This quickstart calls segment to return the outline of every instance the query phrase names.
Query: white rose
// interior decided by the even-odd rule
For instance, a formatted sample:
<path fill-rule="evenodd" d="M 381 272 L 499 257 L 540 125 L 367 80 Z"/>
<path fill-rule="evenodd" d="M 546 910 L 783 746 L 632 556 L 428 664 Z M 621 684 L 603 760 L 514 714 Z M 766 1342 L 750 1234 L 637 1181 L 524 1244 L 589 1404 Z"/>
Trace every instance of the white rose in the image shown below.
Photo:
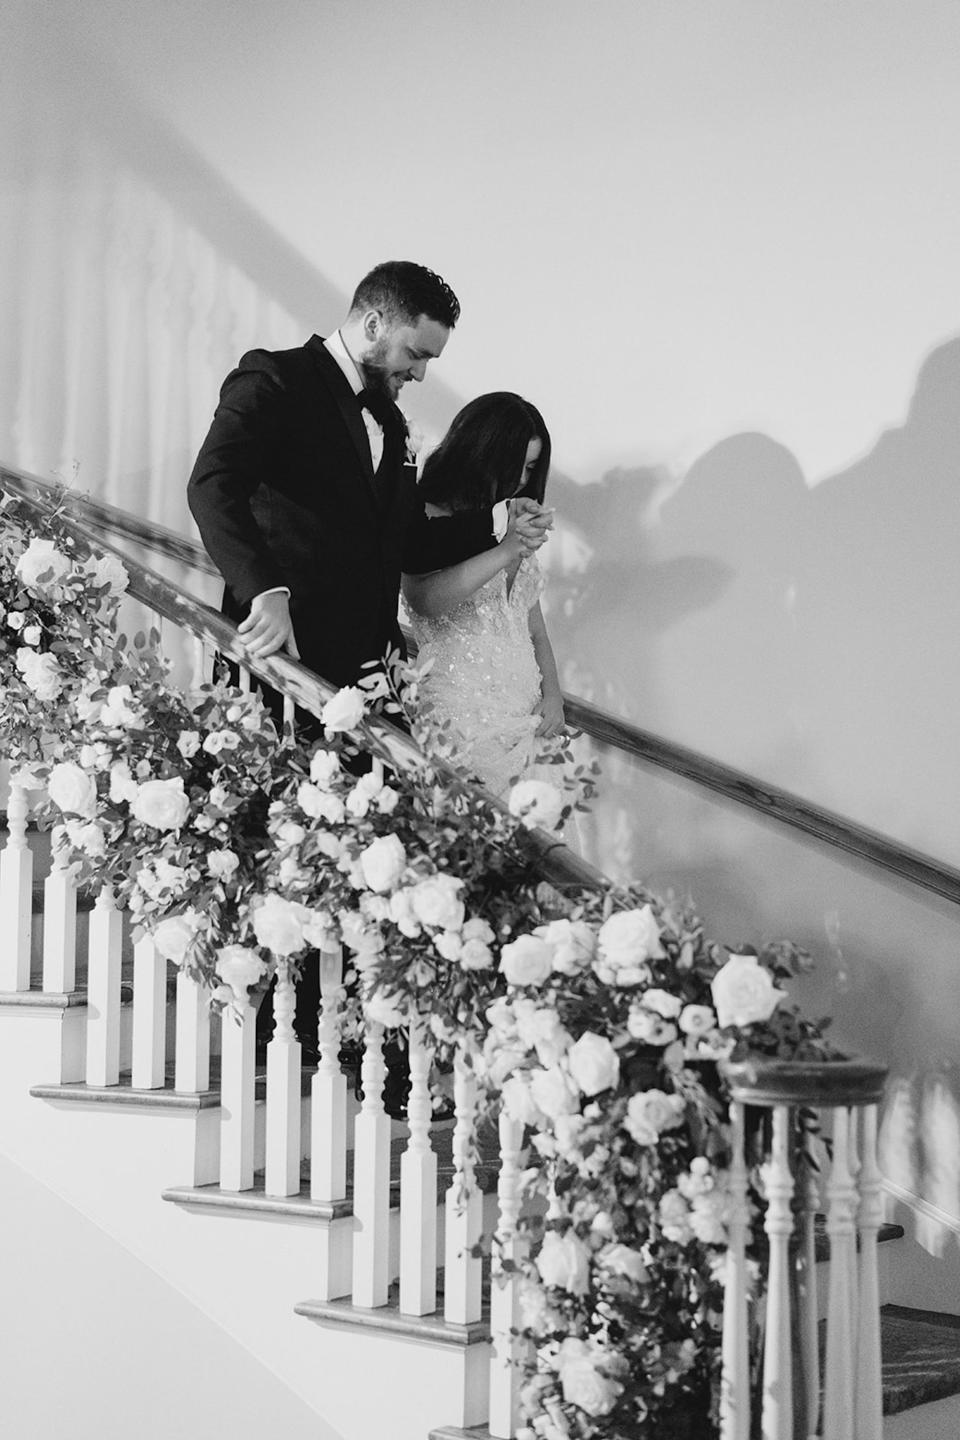
<path fill-rule="evenodd" d="M 665 1021 L 655 1013 L 640 1006 L 632 1006 L 627 1019 L 627 1030 L 631 1037 L 641 1042 L 656 1046 L 667 1046 L 677 1037 L 677 1027 L 671 1022 Z"/>
<path fill-rule="evenodd" d="M 25 683 L 41 702 L 48 702 L 57 698 L 62 691 L 64 682 L 56 657 L 48 653 L 40 654 L 30 649 L 22 649 L 17 652 L 16 660 L 17 667 L 23 675 Z"/>
<path fill-rule="evenodd" d="M 514 1009 L 517 1033 L 521 1041 L 529 1048 L 535 1048 L 541 1065 L 548 1067 L 557 1063 L 572 1045 L 572 1037 L 562 1024 L 555 1009 L 539 1006 L 527 1000 L 518 1000 Z"/>
<path fill-rule="evenodd" d="M 668 1020 L 676 1019 L 680 1014 L 682 1007 L 682 1001 L 666 990 L 656 988 L 652 988 L 645 991 L 640 997 L 640 1003 L 648 1009 Z"/>
<path fill-rule="evenodd" d="M 520 819 L 525 828 L 539 827 L 548 830 L 554 830 L 559 823 L 564 805 L 563 795 L 556 787 L 546 782 L 534 780 L 522 780 L 512 787 L 508 799 L 508 807 L 511 814 Z"/>
<path fill-rule="evenodd" d="M 307 945 L 317 949 L 328 947 L 333 936 L 334 928 L 334 921 L 329 912 L 324 910 L 312 910 L 305 907 L 302 914 L 304 939 Z"/>
<path fill-rule="evenodd" d="M 713 979 L 711 990 L 720 1028 L 729 1026 L 742 1027 L 769 1019 L 781 1000 L 786 998 L 786 993 L 776 988 L 768 971 L 762 967 L 755 955 L 733 954 Z"/>
<path fill-rule="evenodd" d="M 42 632 L 39 625 L 34 624 L 24 627 L 22 634 L 22 638 L 24 643 L 29 646 L 39 646 Z"/>
<path fill-rule="evenodd" d="M 712 1008 L 707 1006 L 690 1004 L 684 1007 L 678 1022 L 680 1030 L 685 1034 L 695 1037 L 705 1034 L 714 1028 L 716 1024 L 716 1015 Z"/>
<path fill-rule="evenodd" d="M 477 939 L 470 939 L 463 943 L 459 956 L 459 962 L 462 968 L 469 971 L 481 970 L 491 968 L 494 963 L 493 953 L 487 944 Z"/>
<path fill-rule="evenodd" d="M 386 1029 L 396 1029 L 407 1024 L 408 1017 L 403 1006 L 402 997 L 395 995 L 388 997 L 378 991 L 363 1001 L 364 1012 L 368 1021 L 382 1026 Z"/>
<path fill-rule="evenodd" d="M 587 922 L 559 919 L 537 927 L 533 933 L 550 945 L 553 953 L 552 963 L 554 971 L 568 975 L 578 974 L 588 967 L 592 959 L 595 946 L 594 932 Z"/>
<path fill-rule="evenodd" d="M 180 735 L 177 742 L 177 748 L 183 758 L 188 759 L 197 753 L 200 747 L 200 737 L 198 731 L 184 730 Z"/>
<path fill-rule="evenodd" d="M 230 849 L 227 848 L 210 852 L 207 858 L 207 870 L 214 879 L 229 880 L 239 867 L 239 858 L 235 852 Z"/>
<path fill-rule="evenodd" d="M 133 703 L 132 689 L 129 685 L 112 686 L 108 691 L 108 696 L 102 707 L 99 719 L 102 724 L 109 727 L 125 728 L 142 723 L 142 712 Z"/>
<path fill-rule="evenodd" d="M 532 1097 L 528 1080 L 524 1075 L 515 1074 L 504 1080 L 501 1086 L 501 1102 L 504 1110 L 509 1118 L 526 1126 L 535 1126 L 541 1121 L 541 1115 Z"/>
<path fill-rule="evenodd" d="M 11 611 L 7 617 L 7 622 L 8 627 L 15 631 L 19 631 L 24 627 L 25 621 L 22 612 L 18 611 Z"/>
<path fill-rule="evenodd" d="M 299 845 L 305 838 L 306 830 L 300 825 L 292 821 L 286 821 L 278 828 L 277 837 L 284 845 L 293 846 Z"/>
<path fill-rule="evenodd" d="M 637 909 L 615 912 L 603 923 L 598 934 L 598 957 L 594 963 L 594 970 L 604 982 L 626 987 L 638 984 L 649 978 L 647 961 L 653 958 L 662 958 L 664 954 L 660 941 L 660 933 L 650 905 Z"/>
<path fill-rule="evenodd" d="M 297 802 L 303 812 L 312 818 L 321 819 L 328 824 L 340 824 L 345 816 L 345 808 L 342 800 L 335 795 L 324 791 L 312 783 L 304 781 L 300 784 L 297 794 Z"/>
<path fill-rule="evenodd" d="M 360 854 L 359 858 L 364 880 L 370 889 L 380 894 L 393 890 L 403 874 L 407 861 L 406 853 L 402 843 L 395 834 L 375 838 Z"/>
<path fill-rule="evenodd" d="M 383 940 L 377 925 L 368 925 L 356 911 L 341 910 L 338 917 L 340 925 L 342 940 L 355 955 L 357 966 L 361 969 L 370 964 L 383 949 Z"/>
<path fill-rule="evenodd" d="M 541 985 L 552 972 L 553 957 L 551 947 L 534 935 L 525 935 L 501 948 L 500 970 L 511 985 Z"/>
<path fill-rule="evenodd" d="M 372 771 L 361 777 L 346 796 L 345 804 L 348 811 L 359 818 L 365 817 L 369 811 L 371 804 L 382 788 L 382 776 L 376 771 Z"/>
<path fill-rule="evenodd" d="M 565 1402 L 576 1406 L 592 1417 L 599 1417 L 611 1412 L 623 1388 L 621 1384 L 603 1375 L 596 1364 L 598 1359 L 586 1343 L 574 1337 L 567 1337 L 561 1344 L 558 1359 L 558 1371 Z"/>
<path fill-rule="evenodd" d="M 606 1090 L 615 1088 L 619 1080 L 620 1064 L 618 1054 L 609 1040 L 588 1030 L 576 1041 L 567 1054 L 567 1062 L 571 1075 L 581 1091 L 588 1096 L 594 1096 Z"/>
<path fill-rule="evenodd" d="M 486 1018 L 492 1030 L 501 1036 L 511 1036 L 516 1030 L 514 1002 L 501 995 L 489 1005 L 485 1013 Z"/>
<path fill-rule="evenodd" d="M 71 561 L 55 545 L 53 541 L 34 537 L 16 563 L 15 569 L 18 576 L 26 588 L 36 591 L 54 586 L 68 574 L 71 568 Z"/>
<path fill-rule="evenodd" d="M 632 1095 L 629 1101 L 624 1126 L 638 1145 L 656 1145 L 662 1131 L 678 1128 L 682 1122 L 685 1104 L 680 1096 L 667 1094 L 661 1090 L 655 1088 Z"/>
<path fill-rule="evenodd" d="M 115 597 L 124 593 L 128 585 L 128 574 L 122 562 L 115 556 L 109 554 L 89 559 L 85 567 L 87 572 L 91 577 L 94 589 L 109 586 L 109 594 Z"/>
<path fill-rule="evenodd" d="M 545 1285 L 563 1289 L 574 1295 L 585 1295 L 589 1288 L 589 1251 L 572 1230 L 567 1230 L 563 1235 L 553 1229 L 546 1232 L 536 1263 L 541 1279 Z"/>
<path fill-rule="evenodd" d="M 548 1069 L 536 1068 L 530 1072 L 530 1084 L 531 1096 L 541 1113 L 552 1120 L 561 1115 L 574 1113 L 579 1107 L 579 1098 L 574 1092 L 567 1077 L 558 1066 L 553 1066 Z"/>
<path fill-rule="evenodd" d="M 126 762 L 118 761 L 113 764 L 110 769 L 110 785 L 109 794 L 111 802 L 115 804 L 128 803 L 135 799 L 139 788 Z"/>
<path fill-rule="evenodd" d="M 422 932 L 413 910 L 410 897 L 411 893 L 409 889 L 403 889 L 393 893 L 390 897 L 390 918 L 397 926 L 401 933 L 410 938 L 418 938 Z"/>
<path fill-rule="evenodd" d="M 658 1207 L 658 1218 L 664 1237 L 671 1242 L 685 1246 L 694 1237 L 690 1222 L 690 1211 L 685 1199 L 678 1189 L 671 1189 L 661 1197 Z"/>
<path fill-rule="evenodd" d="M 96 858 L 106 855 L 106 843 L 104 831 L 100 825 L 94 822 L 89 822 L 80 828 L 77 834 L 77 842 L 79 846 L 87 855 Z"/>
<path fill-rule="evenodd" d="M 409 889 L 409 903 L 415 918 L 422 924 L 437 928 L 459 930 L 464 921 L 464 905 L 459 893 L 463 885 L 462 881 L 446 873 L 439 873 L 418 883 Z"/>
<path fill-rule="evenodd" d="M 439 931 L 433 938 L 433 946 L 444 959 L 451 963 L 459 961 L 463 947 L 462 941 L 457 931 Z"/>
<path fill-rule="evenodd" d="M 224 984 L 228 985 L 236 998 L 242 1005 L 248 1002 L 248 990 L 264 976 L 267 968 L 266 962 L 253 948 L 237 944 L 231 944 L 217 949 L 216 973 Z"/>
<path fill-rule="evenodd" d="M 275 955 L 283 957 L 293 955 L 304 947 L 304 907 L 296 902 L 289 901 L 277 894 L 271 893 L 264 897 L 253 913 L 253 929 L 258 943 L 271 951 Z"/>
<path fill-rule="evenodd" d="M 169 831 L 178 830 L 189 816 L 190 802 L 184 791 L 183 778 L 178 776 L 167 780 L 150 780 L 140 785 L 131 806 L 131 811 L 135 819 L 158 830 Z"/>
<path fill-rule="evenodd" d="M 48 795 L 61 811 L 89 818 L 95 813 L 97 794 L 96 781 L 79 766 L 71 762 L 61 762 L 52 767 L 48 782 Z"/>
<path fill-rule="evenodd" d="M 153 930 L 152 937 L 155 948 L 161 956 L 178 964 L 182 963 L 190 945 L 199 931 L 201 923 L 201 917 L 194 909 L 189 909 L 181 913 L 165 918 Z"/>
<path fill-rule="evenodd" d="M 336 752 L 321 748 L 317 748 L 311 759 L 310 770 L 310 780 L 322 788 L 326 788 L 339 775 L 341 768 L 339 756 Z"/>
<path fill-rule="evenodd" d="M 387 786 L 383 786 L 377 795 L 376 800 L 377 809 L 380 813 L 389 814 L 393 812 L 399 802 L 400 796 L 399 792 Z"/>
<path fill-rule="evenodd" d="M 225 750 L 230 751 L 239 747 L 240 739 L 236 732 L 228 729 L 224 729 L 217 731 L 211 731 L 204 740 L 202 747 L 205 752 L 215 756 Z"/>
<path fill-rule="evenodd" d="M 649 1279 L 649 1273 L 642 1254 L 638 1251 L 622 1243 L 615 1243 L 604 1248 L 597 1258 L 598 1266 L 616 1275 L 625 1277 L 637 1284 L 646 1283 Z M 602 1230 L 602 1226 L 598 1227 L 597 1222 L 599 1216 L 594 1219 L 593 1228 Z"/>
<path fill-rule="evenodd" d="M 340 689 L 323 707 L 320 718 L 327 732 L 337 732 L 350 730 L 356 728 L 362 720 L 365 712 L 365 700 L 363 692 L 357 687 L 348 686 Z"/>

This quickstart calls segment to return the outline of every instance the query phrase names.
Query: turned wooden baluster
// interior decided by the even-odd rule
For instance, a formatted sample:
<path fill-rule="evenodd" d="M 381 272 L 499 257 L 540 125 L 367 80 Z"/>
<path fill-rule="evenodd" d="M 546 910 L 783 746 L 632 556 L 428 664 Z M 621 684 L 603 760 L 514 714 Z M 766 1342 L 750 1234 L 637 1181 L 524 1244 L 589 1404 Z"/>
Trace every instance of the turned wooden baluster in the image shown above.
<path fill-rule="evenodd" d="M 815 1134 L 805 1130 L 802 1142 L 800 1183 L 803 1200 L 798 1268 L 799 1340 L 803 1372 L 806 1428 L 806 1440 L 817 1440 L 820 1404 L 820 1375 L 816 1265 L 816 1220 L 820 1203 L 820 1192 L 815 1165 L 818 1159 Z"/>
<path fill-rule="evenodd" d="M 854 1402 L 854 1336 L 851 1297 L 856 1274 L 856 1239 L 855 1220 L 857 1197 L 849 1165 L 849 1142 L 850 1114 L 845 1106 L 839 1106 L 834 1109 L 832 1165 L 826 1187 L 828 1204 L 827 1231 L 830 1241 L 830 1271 L 824 1401 L 824 1433 L 832 1440 L 853 1440 Z"/>
<path fill-rule="evenodd" d="M 318 1020 L 319 1067 L 313 1077 L 311 1092 L 311 1198 L 320 1201 L 337 1201 L 346 1196 L 346 1103 L 347 1083 L 339 1064 L 340 1036 L 340 1009 L 345 992 L 342 983 L 342 952 L 339 944 L 319 951 L 319 974 L 320 1004 Z"/>
<path fill-rule="evenodd" d="M 254 1182 L 255 1112 L 255 1030 L 256 1008 L 248 1003 L 240 1007 L 231 1006 L 223 1015 L 221 1039 L 220 1187 L 237 1192 L 252 1189 Z"/>
<path fill-rule="evenodd" d="M 132 1064 L 131 1084 L 134 1088 L 149 1089 L 163 1088 L 165 1081 L 167 985 L 167 960 L 157 952 L 151 937 L 145 936 L 134 945 L 134 977 Z"/>
<path fill-rule="evenodd" d="M 411 1023 L 409 1040 L 410 1093 L 406 1104 L 410 1135 L 401 1161 L 400 1182 L 400 1253 L 399 1308 L 404 1313 L 419 1315 L 432 1314 L 436 1307 L 437 1228 L 437 1157 L 431 1146 L 430 1129 L 432 1110 L 429 1082 L 431 1054 L 423 1021 L 419 1017 Z"/>
<path fill-rule="evenodd" d="M 210 991 L 181 969 L 177 974 L 176 993 L 175 1067 L 175 1090 L 196 1094 L 210 1089 Z"/>
<path fill-rule="evenodd" d="M 27 844 L 28 792 L 23 785 L 11 778 L 7 806 L 7 841 L 0 859 L 0 991 L 11 992 L 30 990 L 33 856 Z"/>
<path fill-rule="evenodd" d="M 355 1123 L 353 1208 L 355 1225 L 353 1261 L 353 1300 L 356 1305 L 376 1307 L 386 1304 L 389 1284 L 389 1236 L 390 1120 L 384 1109 L 382 1095 L 385 1076 L 383 1053 L 383 1027 L 367 1020 L 365 1046 L 362 1070 L 363 1103 Z"/>
<path fill-rule="evenodd" d="M 88 941 L 87 1023 L 85 1080 L 88 1085 L 103 1087 L 117 1085 L 119 1078 L 121 1005 L 121 970 L 122 916 L 116 907 L 113 891 L 107 886 L 103 886 L 90 916 Z"/>
<path fill-rule="evenodd" d="M 471 1253 L 480 1240 L 482 1224 L 482 1196 L 476 1182 L 473 1145 L 476 1103 L 476 1081 L 467 1056 L 459 1051 L 454 1062 L 454 1092 L 456 1121 L 452 1139 L 453 1153 L 453 1176 L 445 1201 L 445 1259 L 444 1318 L 449 1322 L 467 1324 L 481 1317 L 481 1260 Z"/>
<path fill-rule="evenodd" d="M 522 1199 L 520 1188 L 523 1124 L 500 1111 L 499 1126 L 501 1167 L 498 1182 L 498 1224 L 494 1242 L 490 1299 L 491 1356 L 489 1430 L 493 1437 L 512 1437 L 519 1421 L 519 1397 L 523 1376 L 523 1363 L 529 1347 L 516 1335 L 520 1325 L 518 1271 L 509 1267 L 522 1263 L 527 1251 L 527 1245 L 518 1228 Z"/>
<path fill-rule="evenodd" d="M 731 1157 L 729 1175 L 730 1210 L 728 1224 L 728 1245 L 725 1282 L 722 1345 L 722 1371 L 720 1413 L 722 1440 L 750 1440 L 750 1404 L 746 1242 L 749 1222 L 748 1175 L 744 1154 L 744 1104 L 735 1100 L 730 1105 L 731 1131 Z"/>
<path fill-rule="evenodd" d="M 288 962 L 279 961 L 274 1000 L 275 1028 L 266 1050 L 267 1068 L 265 1193 L 274 1196 L 294 1195 L 300 1192 L 301 1112 L 301 1047 L 294 1030 L 296 990 Z"/>
<path fill-rule="evenodd" d="M 43 960 L 42 983 L 45 992 L 63 994 L 73 992 L 76 982 L 77 888 L 72 872 L 66 863 L 66 850 L 57 843 L 57 833 L 55 829 L 52 839 L 52 867 L 44 885 L 43 940 Z"/>
<path fill-rule="evenodd" d="M 856 1370 L 856 1440 L 879 1440 L 882 1430 L 882 1401 L 877 1240 L 882 1218 L 881 1174 L 877 1164 L 877 1105 L 869 1105 L 861 1111 L 862 1136 L 860 1182 L 861 1195 L 859 1219 L 860 1249 L 859 1325 Z"/>
<path fill-rule="evenodd" d="M 764 1228 L 769 1240 L 765 1339 L 763 1369 L 763 1394 L 762 1427 L 765 1440 L 793 1440 L 793 1375 L 791 1325 L 790 1242 L 793 1231 L 792 1199 L 794 1190 L 789 1153 L 790 1110 L 784 1104 L 773 1109 L 771 1158 L 764 1171 L 767 1208 Z"/>

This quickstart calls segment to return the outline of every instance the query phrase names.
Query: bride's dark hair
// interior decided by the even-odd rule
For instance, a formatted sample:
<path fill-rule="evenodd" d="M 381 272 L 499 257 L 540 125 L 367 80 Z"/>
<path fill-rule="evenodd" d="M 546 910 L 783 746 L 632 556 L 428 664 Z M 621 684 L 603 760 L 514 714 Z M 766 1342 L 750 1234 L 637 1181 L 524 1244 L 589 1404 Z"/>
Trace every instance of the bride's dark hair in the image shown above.
<path fill-rule="evenodd" d="M 440 445 L 427 457 L 418 489 L 423 499 L 456 512 L 481 510 L 519 494 L 543 502 L 551 455 L 551 439 L 539 410 L 513 392 L 492 392 L 473 399 L 458 412 Z M 541 440 L 541 452 L 531 473 L 519 491 L 528 446 L 533 439 Z"/>

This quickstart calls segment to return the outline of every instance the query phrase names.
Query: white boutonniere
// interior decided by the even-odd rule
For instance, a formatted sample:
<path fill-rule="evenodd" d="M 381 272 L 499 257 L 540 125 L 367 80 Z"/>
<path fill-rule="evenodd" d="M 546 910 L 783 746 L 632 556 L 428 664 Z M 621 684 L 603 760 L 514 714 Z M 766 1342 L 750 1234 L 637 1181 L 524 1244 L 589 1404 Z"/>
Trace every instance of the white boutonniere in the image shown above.
<path fill-rule="evenodd" d="M 492 532 L 495 538 L 499 543 L 504 537 L 508 528 L 509 514 L 508 501 L 499 501 L 492 508 Z"/>
<path fill-rule="evenodd" d="M 406 445 L 404 463 L 408 465 L 418 465 L 420 456 L 423 449 L 425 437 L 420 427 L 404 416 L 404 421 L 406 429 Z"/>

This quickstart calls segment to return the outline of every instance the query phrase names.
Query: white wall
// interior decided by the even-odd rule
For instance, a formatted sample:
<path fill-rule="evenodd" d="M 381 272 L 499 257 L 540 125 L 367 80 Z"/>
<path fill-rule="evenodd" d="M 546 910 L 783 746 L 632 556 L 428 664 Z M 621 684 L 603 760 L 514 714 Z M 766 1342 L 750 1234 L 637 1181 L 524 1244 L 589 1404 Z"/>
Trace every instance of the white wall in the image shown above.
<path fill-rule="evenodd" d="M 187 524 L 183 485 L 225 372 L 250 344 L 283 345 L 336 324 L 352 284 L 369 265 L 394 254 L 422 260 L 445 274 L 463 299 L 464 316 L 441 362 L 407 407 L 437 433 L 463 400 L 484 389 L 514 387 L 540 404 L 555 435 L 554 494 L 566 527 L 551 547 L 550 621 L 570 685 L 636 720 L 958 865 L 960 583 L 956 566 L 960 451 L 960 141 L 960 12 L 952 0 L 782 0 L 611 0 L 589 7 L 576 0 L 323 0 L 99 0 L 95 5 L 5 0 L 0 129 L 4 204 L 0 240 L 0 455 L 45 475 L 54 472 L 171 525 Z M 799 906 L 789 860 L 766 867 L 761 910 L 745 895 L 742 939 L 800 911 L 855 1043 L 871 1048 L 877 1032 L 845 1004 L 833 967 L 837 926 L 866 974 L 894 974 L 886 924 L 858 887 L 812 888 Z M 652 856 L 641 796 L 607 796 L 600 820 L 633 829 L 626 851 L 654 872 L 683 853 L 685 880 L 726 937 L 727 913 L 712 881 L 722 867 L 725 890 L 753 872 L 754 832 L 733 825 L 718 856 L 715 828 L 675 807 L 671 847 Z M 928 921 L 906 900 L 905 968 L 936 954 L 932 974 L 947 976 L 956 957 L 950 916 Z M 922 1044 L 920 980 L 912 996 L 878 994 L 875 1002 Z M 950 1026 L 935 1049 L 954 1096 L 958 1050 Z M 880 1055 L 908 1074 L 903 1046 L 890 1042 Z M 920 1088 L 931 1056 L 913 1054 Z"/>

